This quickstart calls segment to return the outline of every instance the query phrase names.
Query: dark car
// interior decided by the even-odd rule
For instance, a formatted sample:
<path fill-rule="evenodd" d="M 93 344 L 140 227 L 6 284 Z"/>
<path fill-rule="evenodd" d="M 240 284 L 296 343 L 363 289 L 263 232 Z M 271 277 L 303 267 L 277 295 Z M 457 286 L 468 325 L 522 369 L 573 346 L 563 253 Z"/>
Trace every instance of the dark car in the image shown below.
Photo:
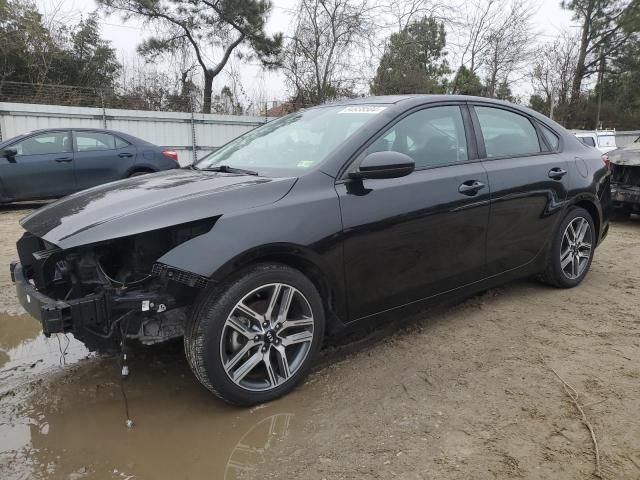
<path fill-rule="evenodd" d="M 177 152 L 161 147 L 124 133 L 102 129 L 69 129 L 40 130 L 21 135 L 0 143 L 0 203 L 62 197 L 71 193 L 105 183 L 130 177 L 179 167 Z"/>
<path fill-rule="evenodd" d="M 349 327 L 397 318 L 440 301 L 459 298 L 519 277 L 536 275 L 555 287 L 574 288 L 587 274 L 597 245 L 606 237 L 611 206 L 610 173 L 600 155 L 557 124 L 538 113 L 503 102 L 466 96 L 406 96 L 367 98 L 309 109 L 270 122 L 226 145 L 190 168 L 122 181 L 85 191 L 45 207 L 21 220 L 27 232 L 18 243 L 20 262 L 11 267 L 21 305 L 42 323 L 45 333 L 72 332 L 92 348 L 122 337 L 152 343 L 183 335 L 187 359 L 200 383 L 229 403 L 248 405 L 270 400 L 291 390 L 307 373 L 326 333 L 337 334 Z"/>

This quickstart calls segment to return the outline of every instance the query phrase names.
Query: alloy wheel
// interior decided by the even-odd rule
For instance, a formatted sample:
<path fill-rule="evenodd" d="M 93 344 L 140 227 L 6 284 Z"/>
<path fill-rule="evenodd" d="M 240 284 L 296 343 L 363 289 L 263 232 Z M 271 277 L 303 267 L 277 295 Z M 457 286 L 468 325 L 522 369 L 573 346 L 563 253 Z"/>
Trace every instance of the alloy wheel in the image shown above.
<path fill-rule="evenodd" d="M 234 306 L 225 322 L 221 336 L 220 351 L 223 368 L 229 378 L 239 387 L 252 391 L 264 391 L 278 387 L 291 378 L 302 366 L 311 348 L 314 330 L 314 317 L 308 300 L 301 292 L 292 286 L 282 283 L 273 283 L 258 287 L 246 295 Z"/>
<path fill-rule="evenodd" d="M 576 217 L 566 227 L 561 244 L 560 251 L 560 263 L 562 271 L 566 277 L 573 280 L 580 277 L 588 267 L 592 253 L 593 243 L 592 229 L 588 221 L 583 217 Z"/>

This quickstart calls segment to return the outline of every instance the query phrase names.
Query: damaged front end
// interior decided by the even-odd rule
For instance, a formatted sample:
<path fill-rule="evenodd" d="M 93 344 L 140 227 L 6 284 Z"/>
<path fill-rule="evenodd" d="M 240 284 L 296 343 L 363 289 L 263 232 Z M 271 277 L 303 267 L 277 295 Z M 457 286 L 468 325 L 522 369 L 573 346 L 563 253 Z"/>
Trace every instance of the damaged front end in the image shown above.
<path fill-rule="evenodd" d="M 640 212 L 640 165 L 627 165 L 611 163 L 612 179 L 612 198 L 614 203 L 614 207 L 620 209 L 625 209 L 631 212 Z"/>
<path fill-rule="evenodd" d="M 137 339 L 147 345 L 182 336 L 188 308 L 193 302 L 199 291 L 207 286 L 208 279 L 192 273 L 183 271 L 158 263 L 157 259 L 180 244 L 211 230 L 216 220 L 212 218 L 187 223 L 152 231 L 64 250 L 28 232 L 16 243 L 20 261 L 12 264 L 11 271 L 21 304 L 30 314 L 41 322 L 44 333 L 48 336 L 54 333 L 72 333 L 92 350 L 104 351 L 116 348 L 118 339 L 124 336 Z"/>
<path fill-rule="evenodd" d="M 611 180 L 612 186 L 612 198 L 614 203 L 614 207 L 619 211 L 640 213 L 640 143 L 635 143 L 609 153 L 610 167 L 612 174 Z"/>

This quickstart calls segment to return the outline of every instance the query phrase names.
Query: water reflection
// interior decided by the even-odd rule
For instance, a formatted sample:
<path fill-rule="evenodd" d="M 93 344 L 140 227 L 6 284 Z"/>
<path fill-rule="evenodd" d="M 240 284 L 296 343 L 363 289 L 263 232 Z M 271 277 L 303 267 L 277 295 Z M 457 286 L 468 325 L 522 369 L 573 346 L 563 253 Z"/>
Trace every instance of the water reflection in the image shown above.
<path fill-rule="evenodd" d="M 269 453 L 269 449 L 276 441 L 283 441 L 287 437 L 294 414 L 284 413 L 272 415 L 258 422 L 247 431 L 236 445 L 228 459 L 225 469 L 224 480 L 235 480 L 245 477 L 248 473 L 258 471 L 260 466 L 268 461 Z"/>
<path fill-rule="evenodd" d="M 179 478 L 218 479 L 261 478 L 260 469 L 269 463 L 270 451 L 275 444 L 289 439 L 318 396 L 315 384 L 305 385 L 283 399 L 252 409 L 237 409 L 225 405 L 198 384 L 184 359 L 181 341 L 155 348 L 134 349 L 131 364 L 131 376 L 125 383 L 134 429 L 124 428 L 125 415 L 115 358 L 94 357 L 77 367 L 66 367 L 64 375 L 53 376 L 28 395 L 1 399 L 0 456 L 0 479 L 25 478 L 80 478 L 84 475 L 91 478 L 138 478 L 171 479 Z"/>
<path fill-rule="evenodd" d="M 20 381 L 25 374 L 37 374 L 52 368 L 74 363 L 89 356 L 89 351 L 71 335 L 55 335 L 48 338 L 43 335 L 41 326 L 37 321 L 28 315 L 11 315 L 0 313 L 0 380 L 2 384 L 0 392 L 4 391 L 11 380 Z"/>

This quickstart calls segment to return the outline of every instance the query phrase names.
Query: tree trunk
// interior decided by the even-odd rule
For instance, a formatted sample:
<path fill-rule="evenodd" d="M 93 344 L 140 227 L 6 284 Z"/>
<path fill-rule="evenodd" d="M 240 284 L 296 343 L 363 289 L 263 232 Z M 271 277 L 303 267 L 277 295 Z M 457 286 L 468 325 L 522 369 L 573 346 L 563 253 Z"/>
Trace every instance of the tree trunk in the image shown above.
<path fill-rule="evenodd" d="M 214 77 L 208 70 L 204 76 L 204 89 L 203 100 L 202 113 L 211 113 L 212 93 L 212 86 Z"/>
<path fill-rule="evenodd" d="M 571 88 L 571 96 L 570 100 L 571 106 L 570 113 L 574 110 L 579 100 L 581 90 L 581 86 L 584 75 L 584 69 L 587 50 L 589 46 L 589 40 L 590 28 L 592 20 L 591 16 L 593 8 L 593 2 L 590 2 L 589 6 L 584 16 L 581 37 L 580 48 L 574 76 Z"/>
<path fill-rule="evenodd" d="M 571 102 L 572 106 L 576 105 L 579 99 L 581 90 L 581 85 L 584 74 L 584 66 L 586 58 L 586 52 L 588 45 L 588 41 L 586 37 L 588 33 L 588 26 L 583 30 L 583 34 L 577 63 L 571 89 Z"/>
<path fill-rule="evenodd" d="M 180 80 L 181 84 L 181 88 L 180 93 L 181 91 L 181 96 L 186 97 L 188 93 L 186 88 L 187 84 L 188 75 L 189 71 L 183 71 L 181 74 L 181 78 Z"/>
<path fill-rule="evenodd" d="M 596 115 L 595 128 L 598 129 L 600 128 L 600 121 L 602 101 L 602 97 L 604 85 L 603 84 L 604 80 L 605 66 L 605 59 L 602 55 L 602 50 L 600 53 L 600 63 L 598 83 L 598 92 L 597 111 Z"/>
<path fill-rule="evenodd" d="M 497 84 L 498 64 L 497 58 L 497 50 L 494 58 L 490 67 L 490 73 L 487 86 L 488 90 L 488 97 L 495 98 L 496 94 Z"/>

